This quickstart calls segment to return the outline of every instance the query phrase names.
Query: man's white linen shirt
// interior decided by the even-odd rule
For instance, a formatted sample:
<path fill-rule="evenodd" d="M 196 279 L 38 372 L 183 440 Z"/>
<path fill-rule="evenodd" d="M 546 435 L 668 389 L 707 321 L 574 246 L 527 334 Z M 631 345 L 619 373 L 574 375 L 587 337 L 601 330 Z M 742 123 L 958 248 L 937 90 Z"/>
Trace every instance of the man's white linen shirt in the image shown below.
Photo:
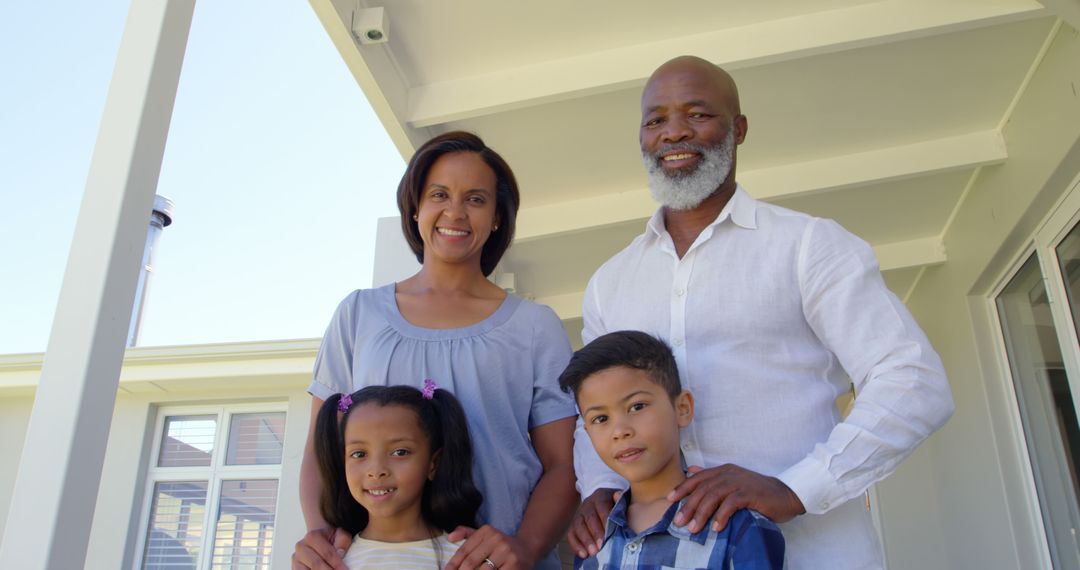
<path fill-rule="evenodd" d="M 642 330 L 666 340 L 673 349 L 683 384 L 695 397 L 695 419 L 680 435 L 686 464 L 712 468 L 729 462 L 781 480 L 797 494 L 808 513 L 780 526 L 787 540 L 789 568 L 859 568 L 880 566 L 880 549 L 862 501 L 852 501 L 888 474 L 952 414 L 953 404 L 941 361 L 905 307 L 884 285 L 872 248 L 834 222 L 753 200 L 740 185 L 716 220 L 704 229 L 680 260 L 664 225 L 662 208 L 649 221 L 645 232 L 595 272 L 585 292 L 583 342 L 617 330 Z M 575 445 L 575 465 L 582 498 L 602 487 L 625 488 L 627 483 L 601 462 L 579 422 Z M 849 415 L 842 422 L 835 403 L 853 382 L 858 396 Z"/>

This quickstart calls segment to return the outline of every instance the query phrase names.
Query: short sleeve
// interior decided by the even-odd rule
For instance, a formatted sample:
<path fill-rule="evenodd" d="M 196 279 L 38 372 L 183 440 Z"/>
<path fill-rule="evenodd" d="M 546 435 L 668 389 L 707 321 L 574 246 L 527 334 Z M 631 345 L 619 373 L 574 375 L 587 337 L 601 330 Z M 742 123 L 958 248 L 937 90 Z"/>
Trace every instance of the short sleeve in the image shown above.
<path fill-rule="evenodd" d="M 784 566 L 785 548 L 785 541 L 779 528 L 769 518 L 750 510 L 744 509 L 736 512 L 729 523 L 732 532 L 728 546 L 731 567 L 740 570 L 782 570 Z"/>
<path fill-rule="evenodd" d="M 576 412 L 572 397 L 558 387 L 558 378 L 568 363 L 572 353 L 568 338 L 557 315 L 547 306 L 538 306 L 537 317 L 534 325 L 532 350 L 534 375 L 533 382 L 533 395 L 529 421 L 529 430 L 563 418 L 574 416 Z"/>
<path fill-rule="evenodd" d="M 356 330 L 355 322 L 359 290 L 351 294 L 340 303 L 333 316 L 324 336 L 314 364 L 313 380 L 308 389 L 311 395 L 323 400 L 336 393 L 350 393 L 354 391 L 352 367 Z"/>

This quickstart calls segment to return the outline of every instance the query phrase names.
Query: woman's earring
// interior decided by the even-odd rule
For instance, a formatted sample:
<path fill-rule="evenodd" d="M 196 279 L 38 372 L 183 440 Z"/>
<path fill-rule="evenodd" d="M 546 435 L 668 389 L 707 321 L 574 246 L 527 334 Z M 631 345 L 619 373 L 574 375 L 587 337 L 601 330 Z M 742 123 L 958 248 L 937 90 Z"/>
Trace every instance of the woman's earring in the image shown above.
<path fill-rule="evenodd" d="M 498 225 L 494 225 L 492 229 L 492 231 L 498 231 L 499 227 Z"/>
<path fill-rule="evenodd" d="M 418 216 L 417 214 L 413 214 L 412 218 L 414 221 L 418 221 Z"/>

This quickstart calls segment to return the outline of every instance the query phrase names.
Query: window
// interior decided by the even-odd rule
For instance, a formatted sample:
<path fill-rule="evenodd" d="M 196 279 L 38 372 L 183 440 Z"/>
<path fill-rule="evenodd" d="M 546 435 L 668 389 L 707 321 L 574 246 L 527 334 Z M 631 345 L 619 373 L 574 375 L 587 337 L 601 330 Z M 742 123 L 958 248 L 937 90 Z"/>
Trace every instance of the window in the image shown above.
<path fill-rule="evenodd" d="M 148 475 L 137 567 L 147 570 L 200 570 L 204 569 L 261 570 L 270 568 L 286 416 L 283 405 L 163 408 L 159 414 Z"/>
<path fill-rule="evenodd" d="M 1080 570 L 1080 426 L 1076 396 L 1080 394 L 1080 239 L 1080 189 L 1079 185 L 1036 233 L 1032 253 L 1025 258 L 994 296 L 994 300 L 1031 470 L 1031 479 L 1036 492 L 1049 558 L 1054 569 Z"/>

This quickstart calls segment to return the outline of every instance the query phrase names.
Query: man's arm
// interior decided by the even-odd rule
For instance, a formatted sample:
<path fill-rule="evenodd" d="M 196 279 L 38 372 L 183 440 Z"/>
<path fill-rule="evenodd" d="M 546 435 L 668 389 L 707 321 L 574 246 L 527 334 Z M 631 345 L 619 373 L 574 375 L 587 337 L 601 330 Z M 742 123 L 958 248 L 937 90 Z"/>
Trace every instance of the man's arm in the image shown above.
<path fill-rule="evenodd" d="M 723 528 L 737 508 L 751 508 L 781 523 L 805 512 L 821 514 L 862 494 L 869 486 L 887 476 L 952 414 L 954 407 L 941 361 L 906 308 L 884 285 L 872 248 L 831 220 L 812 221 L 805 233 L 798 264 L 799 285 L 805 319 L 826 349 L 833 353 L 855 384 L 858 398 L 846 419 L 833 428 L 827 440 L 815 446 L 807 456 L 773 478 L 732 465 L 699 470 L 668 497 L 673 500 L 689 497 L 674 522 L 696 532 L 712 517 L 715 528 Z"/>
<path fill-rule="evenodd" d="M 941 360 L 905 306 L 886 288 L 871 247 L 830 220 L 816 220 L 808 228 L 798 271 L 805 318 L 824 346 L 835 355 L 856 386 L 856 401 L 846 419 L 834 427 L 829 436 L 802 460 L 777 476 L 800 497 L 808 513 L 820 514 L 863 493 L 871 485 L 889 475 L 924 440 L 949 418 L 955 409 Z"/>

